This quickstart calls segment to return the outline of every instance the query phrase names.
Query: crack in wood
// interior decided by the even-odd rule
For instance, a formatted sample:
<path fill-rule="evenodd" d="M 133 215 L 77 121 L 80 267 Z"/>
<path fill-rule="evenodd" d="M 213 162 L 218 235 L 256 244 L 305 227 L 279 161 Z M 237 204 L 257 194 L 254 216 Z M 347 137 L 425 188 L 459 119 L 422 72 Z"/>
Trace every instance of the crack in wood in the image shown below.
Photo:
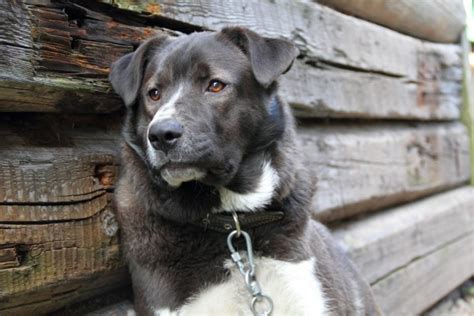
<path fill-rule="evenodd" d="M 383 71 L 373 70 L 347 65 L 342 63 L 329 60 L 325 59 L 321 59 L 312 57 L 305 57 L 305 64 L 312 66 L 316 68 L 327 69 L 338 69 L 347 70 L 356 73 L 365 73 L 379 75 L 392 78 L 405 78 L 405 76 L 392 73 Z"/>
<path fill-rule="evenodd" d="M 410 261 L 405 264 L 400 266 L 393 270 L 389 271 L 375 280 L 370 283 L 372 286 L 387 278 L 396 273 L 402 271 L 411 265 L 428 257 L 433 254 L 435 254 L 440 251 L 451 245 L 453 245 L 463 240 L 468 240 L 469 237 L 474 236 L 474 231 L 472 231 L 461 235 L 451 240 L 437 246 L 429 251 L 424 253 L 424 254 L 413 257 Z"/>
<path fill-rule="evenodd" d="M 57 195 L 57 197 L 75 197 L 92 196 L 85 199 L 79 199 L 67 201 L 45 201 L 47 202 L 39 201 L 35 202 L 23 201 L 1 201 L 0 206 L 4 205 L 7 206 L 64 206 L 77 204 L 81 204 L 85 202 L 91 201 L 95 199 L 105 195 L 107 193 L 105 189 L 99 189 L 94 191 L 77 194 L 61 195 Z"/>
<path fill-rule="evenodd" d="M 107 209 L 107 206 L 103 208 L 96 210 L 93 214 L 79 218 L 71 218 L 52 220 L 51 219 L 45 220 L 35 220 L 13 221 L 15 220 L 9 221 L 4 221 L 0 220 L 0 225 L 21 225 L 27 226 L 40 225 L 45 225 L 63 223 L 69 223 L 73 221 L 76 222 L 85 221 L 90 219 L 99 217 L 102 212 Z M 4 227 L 0 226 L 0 229 L 4 229 L 2 228 Z"/>

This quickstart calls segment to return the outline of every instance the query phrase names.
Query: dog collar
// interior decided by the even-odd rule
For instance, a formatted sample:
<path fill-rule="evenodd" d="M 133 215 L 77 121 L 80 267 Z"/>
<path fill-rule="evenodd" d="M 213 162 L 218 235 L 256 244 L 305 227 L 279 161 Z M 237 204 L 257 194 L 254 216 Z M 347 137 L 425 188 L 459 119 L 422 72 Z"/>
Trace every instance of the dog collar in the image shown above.
<path fill-rule="evenodd" d="M 232 214 L 216 213 L 208 213 L 207 216 L 193 223 L 195 225 L 203 228 L 222 233 L 228 233 L 237 229 L 235 221 Z M 278 222 L 284 218 L 284 213 L 280 211 L 263 211 L 265 212 L 247 213 L 238 213 L 238 220 L 242 229 L 254 228 L 268 224 Z"/>

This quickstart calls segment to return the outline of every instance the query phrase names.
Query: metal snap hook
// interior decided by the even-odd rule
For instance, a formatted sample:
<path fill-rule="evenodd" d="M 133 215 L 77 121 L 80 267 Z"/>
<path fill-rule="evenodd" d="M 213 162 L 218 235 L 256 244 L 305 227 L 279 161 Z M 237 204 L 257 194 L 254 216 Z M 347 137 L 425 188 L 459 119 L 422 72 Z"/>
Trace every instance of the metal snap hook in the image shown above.
<path fill-rule="evenodd" d="M 251 239 L 248 233 L 242 230 L 241 233 L 244 238 L 246 242 L 246 252 L 248 263 L 248 270 L 251 274 L 253 276 L 255 272 L 255 267 L 253 253 L 253 249 Z M 228 248 L 232 255 L 237 257 L 238 253 L 233 245 L 233 241 L 234 237 L 238 238 L 237 234 L 239 233 L 235 230 L 228 235 L 227 240 L 227 244 Z M 244 276 L 247 272 L 241 260 L 234 260 L 237 264 L 242 275 Z"/>

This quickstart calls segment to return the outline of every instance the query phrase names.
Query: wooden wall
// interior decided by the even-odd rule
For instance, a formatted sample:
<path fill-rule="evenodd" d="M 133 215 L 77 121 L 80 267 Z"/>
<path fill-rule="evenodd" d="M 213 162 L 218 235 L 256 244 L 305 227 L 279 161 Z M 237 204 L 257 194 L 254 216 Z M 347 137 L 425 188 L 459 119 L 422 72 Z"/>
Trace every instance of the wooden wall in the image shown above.
<path fill-rule="evenodd" d="M 471 166 L 468 131 L 459 120 L 462 108 L 463 49 L 458 40 L 463 25 L 460 1 L 439 13 L 435 5 L 432 12 L 445 28 L 432 31 L 436 37 L 429 37 L 371 19 L 375 14 L 362 15 L 334 0 L 323 1 L 346 13 L 310 1 L 256 0 L 252 1 L 184 0 L 156 4 L 148 1 L 24 1 L 2 0 L 0 6 L 0 43 L 0 152 L 0 315 L 44 313 L 126 285 L 128 280 L 121 261 L 111 196 L 119 164 L 117 153 L 120 141 L 121 102 L 112 92 L 106 78 L 110 63 L 125 53 L 133 51 L 142 40 L 156 34 L 178 35 L 195 31 L 216 30 L 225 25 L 243 25 L 267 36 L 288 38 L 296 43 L 301 53 L 290 72 L 281 79 L 281 90 L 299 120 L 299 135 L 306 164 L 313 174 L 318 188 L 313 200 L 315 218 L 329 224 L 373 287 L 376 296 L 387 315 L 419 314 L 474 274 L 474 188 L 468 186 Z M 346 14 L 352 14 L 395 29 L 390 29 Z M 446 32 L 451 34 L 449 38 L 438 38 Z"/>

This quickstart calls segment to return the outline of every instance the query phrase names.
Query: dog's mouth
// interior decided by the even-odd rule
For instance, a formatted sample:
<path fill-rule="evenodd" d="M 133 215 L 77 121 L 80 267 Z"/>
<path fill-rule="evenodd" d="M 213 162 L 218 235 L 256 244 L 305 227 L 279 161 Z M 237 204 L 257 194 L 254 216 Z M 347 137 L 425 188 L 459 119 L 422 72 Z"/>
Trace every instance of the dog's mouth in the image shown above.
<path fill-rule="evenodd" d="M 160 170 L 160 174 L 164 181 L 165 181 L 172 187 L 178 187 L 185 182 L 201 180 L 206 176 L 207 172 L 202 168 L 188 164 L 174 163 L 170 163 L 163 166 Z"/>

